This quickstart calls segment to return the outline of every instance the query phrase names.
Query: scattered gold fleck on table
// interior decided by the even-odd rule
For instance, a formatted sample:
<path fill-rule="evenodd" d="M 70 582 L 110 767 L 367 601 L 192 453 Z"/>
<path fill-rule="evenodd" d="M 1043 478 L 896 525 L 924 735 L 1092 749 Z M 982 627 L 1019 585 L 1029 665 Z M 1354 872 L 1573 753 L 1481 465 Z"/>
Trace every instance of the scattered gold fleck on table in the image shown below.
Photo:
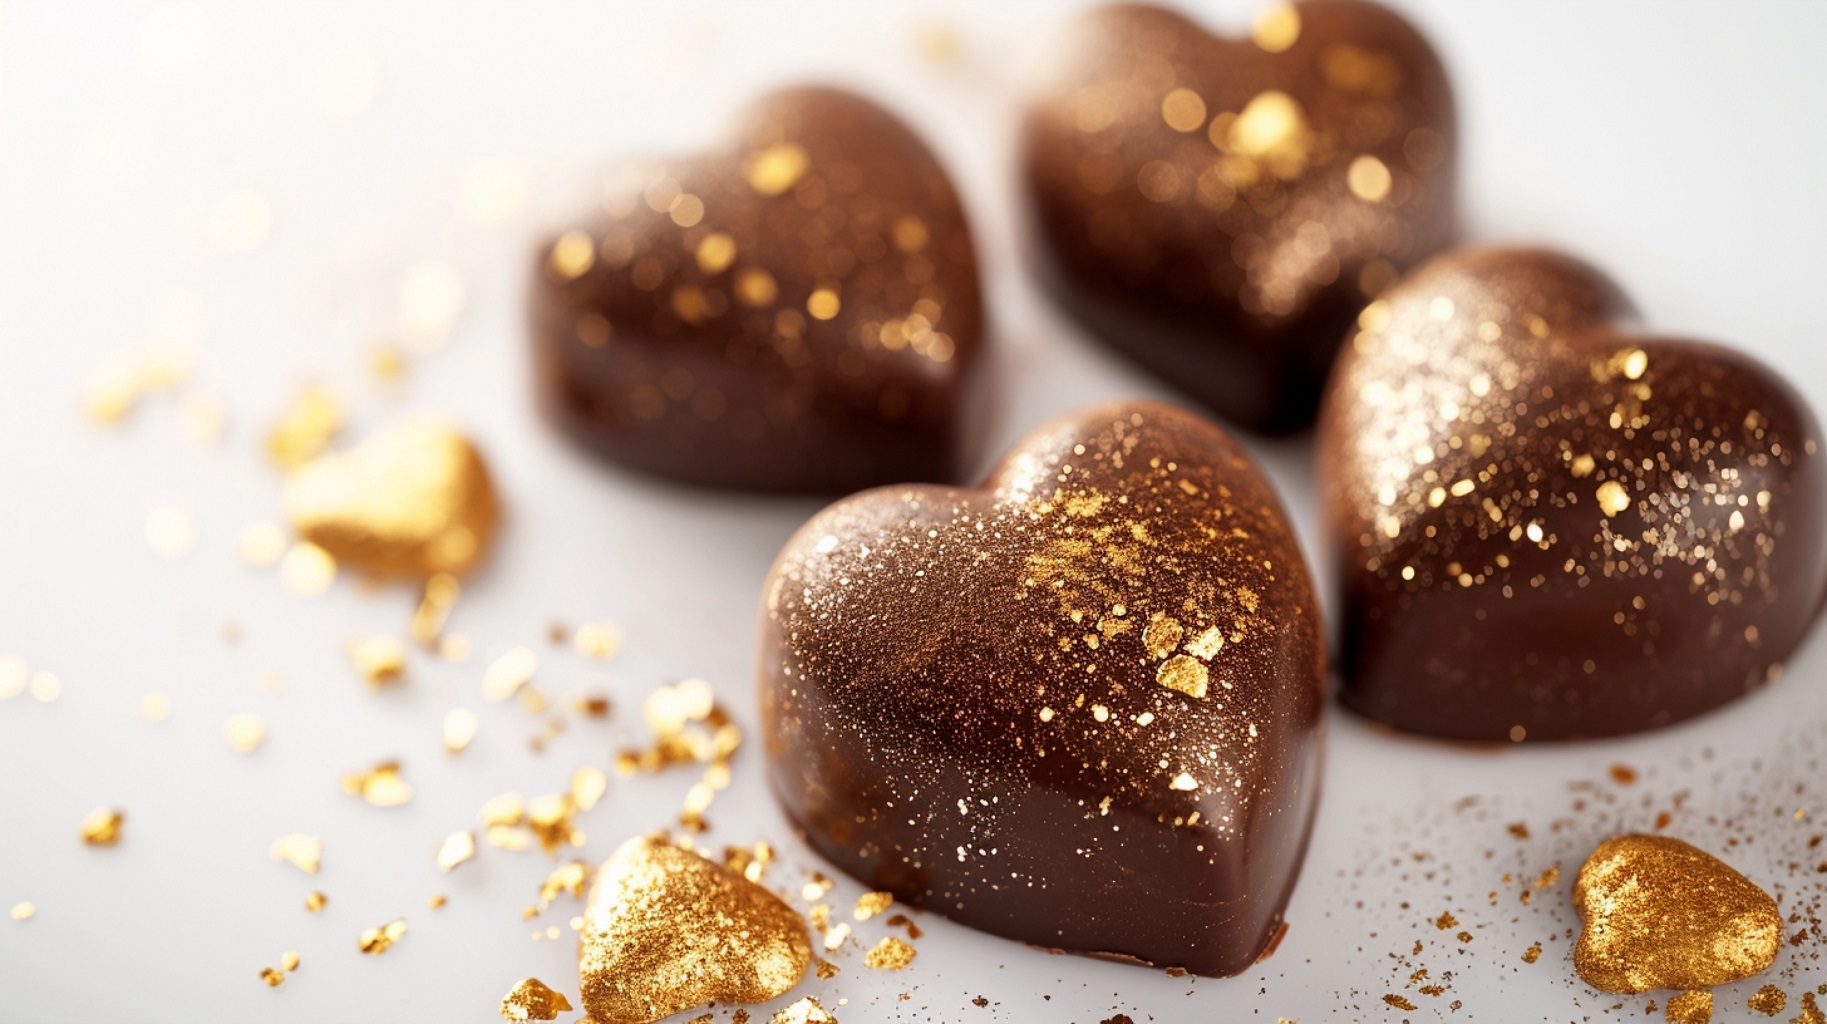
<path fill-rule="evenodd" d="M 447 712 L 443 720 L 442 732 L 445 749 L 453 755 L 464 751 L 477 734 L 479 727 L 479 718 L 474 712 L 463 708 L 454 708 Z"/>
<path fill-rule="evenodd" d="M 288 592 L 303 596 L 317 595 L 327 590 L 334 581 L 336 573 L 336 561 L 330 553 L 313 543 L 304 542 L 293 545 L 286 553 L 280 563 L 281 584 Z"/>
<path fill-rule="evenodd" d="M 276 988 L 283 984 L 285 980 L 285 974 L 281 971 L 271 967 L 262 967 L 259 976 L 268 986 Z"/>
<path fill-rule="evenodd" d="M 1532 964 L 1538 961 L 1542 953 L 1542 948 L 1539 942 L 1533 944 L 1525 950 L 1520 958 L 1526 963 Z"/>
<path fill-rule="evenodd" d="M 320 891 L 314 891 L 306 895 L 305 904 L 307 911 L 314 913 L 321 911 L 328 903 L 328 896 Z"/>
<path fill-rule="evenodd" d="M 446 905 L 447 901 L 447 897 L 442 894 L 435 894 L 428 899 L 428 907 L 435 910 L 440 909 Z"/>
<path fill-rule="evenodd" d="M 1713 995 L 1709 990 L 1684 991 L 1669 998 L 1665 1008 L 1665 1018 L 1672 1024 L 1710 1024 L 1713 1007 Z"/>
<path fill-rule="evenodd" d="M 377 687 L 398 680 L 404 675 L 406 667 L 406 651 L 404 643 L 394 636 L 377 634 L 360 638 L 351 642 L 348 647 L 348 655 L 358 671 L 368 683 Z"/>
<path fill-rule="evenodd" d="M 431 646 L 437 642 L 443 627 L 460 594 L 460 585 L 455 576 L 449 573 L 436 573 L 426 581 L 420 602 L 415 611 L 411 621 L 410 632 L 413 639 L 422 645 Z"/>
<path fill-rule="evenodd" d="M 852 914 L 856 921 L 863 921 L 887 911 L 894 903 L 893 893 L 876 891 L 865 893 L 858 897 Z"/>
<path fill-rule="evenodd" d="M 573 1009 L 566 997 L 535 978 L 526 978 L 516 984 L 502 1001 L 500 1012 L 505 1019 L 518 1022 L 527 1021 L 547 1021 L 556 1019 L 559 1013 Z"/>
<path fill-rule="evenodd" d="M 240 753 L 247 754 L 256 751 L 263 743 L 267 734 L 266 724 L 259 716 L 251 714 L 237 714 L 226 719 L 223 725 L 224 735 L 233 749 Z"/>
<path fill-rule="evenodd" d="M 910 965 L 916 954 L 914 947 L 898 937 L 888 936 L 883 938 L 865 954 L 865 967 L 874 970 L 900 970 Z"/>
<path fill-rule="evenodd" d="M 362 797 L 368 803 L 377 807 L 392 807 L 406 804 L 412 796 L 411 788 L 401 776 L 401 765 L 396 761 L 381 762 L 368 771 L 349 774 L 342 779 L 342 786 L 345 792 Z"/>
<path fill-rule="evenodd" d="M 283 469 L 292 470 L 303 465 L 319 455 L 344 426 L 344 413 L 340 400 L 322 386 L 310 385 L 299 391 L 268 433 L 266 441 L 267 453 L 274 464 Z"/>
<path fill-rule="evenodd" d="M 1827 1016 L 1817 1004 L 1815 992 L 1804 991 L 1801 995 L 1801 1011 L 1796 1017 L 1792 1019 L 1791 1024 L 1827 1024 Z"/>
<path fill-rule="evenodd" d="M 502 515 L 488 470 L 475 444 L 454 428 L 432 417 L 405 417 L 382 427 L 348 452 L 321 456 L 298 469 L 287 480 L 281 497 L 287 519 L 302 538 L 323 548 L 335 559 L 381 577 L 429 577 L 439 573 L 461 574 L 483 558 Z"/>
<path fill-rule="evenodd" d="M 1634 993 L 1654 989 L 1705 989 L 1758 974 L 1770 967 L 1783 940 L 1783 923 L 1773 899 L 1758 886 L 1722 862 L 1691 845 L 1672 838 L 1639 834 L 1618 837 L 1602 843 L 1581 868 L 1572 895 L 1583 926 L 1574 954 L 1575 967 L 1584 981 L 1603 992 Z"/>
<path fill-rule="evenodd" d="M 24 921 L 33 918 L 36 913 L 36 906 L 31 901 L 21 901 L 11 907 L 9 913 L 12 920 L 17 921 Z"/>
<path fill-rule="evenodd" d="M 474 835 L 466 830 L 451 834 L 444 839 L 436 856 L 437 864 L 442 871 L 449 872 L 461 864 L 475 858 L 477 848 Z"/>
<path fill-rule="evenodd" d="M 833 1016 L 813 997 L 807 996 L 775 1013 L 771 1019 L 770 1024 L 838 1024 L 837 1018 Z"/>
<path fill-rule="evenodd" d="M 804 921 L 772 892 L 701 856 L 649 836 L 627 841 L 598 871 L 585 916 L 580 967 L 584 1008 L 590 1019 L 628 1024 L 644 1024 L 705 1003 L 757 1003 L 775 998 L 798 984 L 812 960 Z"/>
<path fill-rule="evenodd" d="M 1400 995 L 1391 993 L 1383 996 L 1383 1001 L 1388 1005 L 1394 1008 L 1406 1011 L 1413 1011 L 1418 1008 L 1413 1002 Z"/>
<path fill-rule="evenodd" d="M 300 954 L 296 951 L 286 951 L 281 958 L 281 965 L 282 969 L 288 972 L 296 971 L 300 965 L 301 961 Z"/>
<path fill-rule="evenodd" d="M 273 842 L 270 849 L 271 856 L 275 859 L 287 861 L 308 874 L 315 874 L 319 871 L 324 844 L 320 838 L 301 834 L 294 834 L 281 837 Z M 318 906 L 309 909 L 321 909 L 321 900 Z M 311 901 L 307 898 L 307 907 Z"/>
<path fill-rule="evenodd" d="M 594 807 L 606 793 L 608 782 L 607 775 L 600 769 L 593 766 L 584 766 L 576 770 L 572 775 L 570 783 L 571 801 L 579 811 L 587 811 Z"/>
<path fill-rule="evenodd" d="M 497 657 L 485 671 L 483 682 L 484 697 L 492 701 L 504 701 L 514 697 L 531 679 L 538 670 L 538 659 L 536 653 L 524 646 L 515 646 Z"/>
<path fill-rule="evenodd" d="M 1774 1016 L 1786 1009 L 1787 995 L 1784 990 L 1774 985 L 1767 985 L 1761 987 L 1746 1000 L 1749 1009 L 1767 1016 Z"/>
<path fill-rule="evenodd" d="M 582 899 L 590 868 L 584 862 L 575 860 L 554 869 L 541 884 L 537 909 L 542 911 L 562 895 L 568 893 L 574 898 Z"/>
<path fill-rule="evenodd" d="M 548 853 L 555 853 L 558 847 L 567 843 L 576 847 L 584 846 L 585 839 L 583 833 L 575 828 L 574 819 L 576 808 L 569 793 L 547 794 L 535 798 L 527 805 L 527 825 Z"/>
<path fill-rule="evenodd" d="M 85 844 L 93 846 L 113 846 L 119 842 L 124 816 L 122 812 L 108 807 L 100 807 L 88 813 L 80 822 L 80 837 Z"/>
<path fill-rule="evenodd" d="M 407 932 L 407 921 L 403 918 L 399 918 L 381 926 L 365 930 L 358 939 L 358 948 L 362 953 L 373 955 L 383 953 Z"/>

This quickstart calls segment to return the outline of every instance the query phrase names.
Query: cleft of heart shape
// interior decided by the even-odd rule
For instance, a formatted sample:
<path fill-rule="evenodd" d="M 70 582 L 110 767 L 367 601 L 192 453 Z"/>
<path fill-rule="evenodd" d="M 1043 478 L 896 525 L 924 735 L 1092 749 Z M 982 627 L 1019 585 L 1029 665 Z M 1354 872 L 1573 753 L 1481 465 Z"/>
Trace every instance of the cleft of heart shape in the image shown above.
<path fill-rule="evenodd" d="M 1722 346 L 1633 333 L 1620 324 L 1629 309 L 1616 287 L 1595 269 L 1556 253 L 1524 249 L 1463 249 L 1429 262 L 1365 309 L 1331 380 L 1322 419 L 1320 463 L 1341 597 L 1343 700 L 1362 714 L 1398 729 L 1454 739 L 1517 741 L 1630 733 L 1690 718 L 1772 680 L 1811 626 L 1827 587 L 1827 484 L 1819 426 L 1798 394 L 1773 370 Z"/>
<path fill-rule="evenodd" d="M 919 138 L 895 116 L 860 96 L 829 88 L 799 88 L 768 95 L 741 113 L 728 137 L 701 156 L 620 166 L 606 185 L 603 205 L 540 247 L 531 285 L 531 337 L 538 389 L 549 416 L 579 441 L 614 460 L 673 479 L 709 486 L 778 491 L 842 492 L 895 480 L 954 480 L 970 431 L 983 312 L 971 232 L 946 172 Z"/>
<path fill-rule="evenodd" d="M 1313 0 L 1267 7 L 1248 40 L 1214 36 L 1180 13 L 1148 4 L 1119 4 L 1093 11 L 1068 33 L 1025 118 L 1022 161 L 1033 261 L 1054 298 L 1095 335 L 1238 425 L 1278 434 L 1308 427 L 1339 339 L 1358 310 L 1405 269 L 1447 243 L 1453 228 L 1455 113 L 1444 68 L 1421 33 L 1388 8 L 1359 0 Z"/>
<path fill-rule="evenodd" d="M 1038 945 L 1223 976 L 1245 970 L 1272 940 L 1298 873 L 1318 792 L 1323 668 L 1319 613 L 1302 555 L 1274 492 L 1243 448 L 1222 430 L 1190 412 L 1146 402 L 1096 406 L 1043 425 L 1013 447 L 978 489 L 894 485 L 847 498 L 814 517 L 783 549 L 765 585 L 761 611 L 760 692 L 772 783 L 788 814 L 816 850 L 870 886 L 990 932 Z"/>

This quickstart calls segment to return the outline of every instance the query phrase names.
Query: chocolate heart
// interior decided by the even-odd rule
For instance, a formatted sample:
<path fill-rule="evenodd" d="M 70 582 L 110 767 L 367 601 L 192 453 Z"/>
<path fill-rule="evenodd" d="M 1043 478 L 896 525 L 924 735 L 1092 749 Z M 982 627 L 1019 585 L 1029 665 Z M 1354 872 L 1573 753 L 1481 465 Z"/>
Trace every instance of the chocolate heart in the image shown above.
<path fill-rule="evenodd" d="M 1318 791 L 1323 667 L 1317 607 L 1302 556 L 1271 488 L 1244 450 L 1221 430 L 1193 414 L 1149 402 L 1098 406 L 1044 425 L 1013 448 L 977 491 L 915 485 L 878 489 L 839 502 L 812 519 L 785 547 L 766 582 L 761 613 L 761 706 L 772 782 L 788 814 L 816 850 L 872 887 L 986 930 L 1038 945 L 1223 975 L 1247 969 L 1272 939 L 1299 869 Z"/>
<path fill-rule="evenodd" d="M 1426 42 L 1405 20 L 1378 5 L 1352 0 L 1321 0 L 1266 10 L 1250 42 L 1212 37 L 1187 18 L 1160 7 L 1124 4 L 1093 12 L 1069 35 L 1054 72 L 1026 118 L 1024 163 L 1035 263 L 1058 302 L 1104 340 L 1240 425 L 1268 432 L 1292 431 L 1310 424 L 1325 375 L 1350 318 L 1401 269 L 1445 244 L 1452 227 L 1454 113 L 1444 70 Z"/>
<path fill-rule="evenodd" d="M 1330 384 L 1321 425 L 1321 469 L 1343 591 L 1343 699 L 1353 709 L 1404 730 L 1464 740 L 1530 740 L 1628 733 L 1677 721 L 1718 706 L 1771 678 L 1808 629 L 1827 584 L 1827 483 L 1818 449 L 1819 428 L 1800 397 L 1771 371 L 1742 355 L 1711 345 L 1626 334 L 1615 323 L 1627 307 L 1615 287 L 1594 269 L 1558 254 L 1533 250 L 1465 249 L 1431 261 L 1366 309 Z"/>
<path fill-rule="evenodd" d="M 947 175 L 921 141 L 895 117 L 860 97 L 830 89 L 799 89 L 770 95 L 746 111 L 727 145 L 703 157 L 630 170 L 601 213 L 542 247 L 531 291 L 532 341 L 539 389 L 551 416 L 576 439 L 618 461 L 680 481 L 757 490 L 837 492 L 895 480 L 949 480 L 959 471 L 983 318 L 970 230 Z"/>

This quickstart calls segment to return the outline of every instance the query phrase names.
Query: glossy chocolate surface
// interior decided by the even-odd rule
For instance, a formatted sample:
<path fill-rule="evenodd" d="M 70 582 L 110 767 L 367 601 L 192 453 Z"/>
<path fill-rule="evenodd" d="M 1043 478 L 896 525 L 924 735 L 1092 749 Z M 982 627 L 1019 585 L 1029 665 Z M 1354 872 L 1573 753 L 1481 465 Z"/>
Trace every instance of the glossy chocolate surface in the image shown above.
<path fill-rule="evenodd" d="M 841 492 L 896 480 L 954 480 L 959 472 L 984 319 L 971 234 L 948 177 L 922 142 L 894 116 L 857 95 L 808 87 L 772 94 L 741 115 L 727 144 L 696 158 L 623 168 L 601 209 L 540 248 L 531 289 L 532 340 L 539 396 L 549 415 L 574 438 L 618 462 L 692 484 L 771 491 Z"/>
<path fill-rule="evenodd" d="M 1046 424 L 1017 445 L 977 490 L 897 485 L 841 500 L 810 521 L 783 550 L 766 584 L 761 608 L 760 683 L 765 744 L 773 785 L 789 816 L 819 852 L 869 885 L 981 929 L 1037 945 L 1225 976 L 1247 969 L 1274 938 L 1301 863 L 1319 786 L 1324 667 L 1318 608 L 1300 551 L 1271 488 L 1240 445 L 1202 417 L 1155 403 L 1120 403 L 1091 408 Z"/>
<path fill-rule="evenodd" d="M 1453 222 L 1454 111 L 1444 71 L 1426 41 L 1398 14 L 1360 0 L 1317 0 L 1265 9 L 1250 39 L 1219 39 L 1177 12 L 1149 5 L 1118 5 L 1094 11 L 1069 33 L 1025 121 L 1023 170 L 1034 261 L 1054 298 L 1102 339 L 1237 424 L 1268 433 L 1307 427 L 1340 337 L 1360 308 L 1403 269 L 1447 243 Z"/>
<path fill-rule="evenodd" d="M 1627 733 L 1675 722 L 1719 706 L 1774 678 L 1815 617 L 1827 582 L 1827 485 L 1818 425 L 1799 396 L 1771 369 L 1724 347 L 1631 333 L 1617 323 L 1628 308 L 1615 287 L 1596 270 L 1554 252 L 1465 248 L 1431 261 L 1366 309 L 1344 350 L 1322 414 L 1321 467 L 1342 594 L 1344 702 L 1360 713 L 1403 730 L 1461 740 L 1537 740 Z"/>

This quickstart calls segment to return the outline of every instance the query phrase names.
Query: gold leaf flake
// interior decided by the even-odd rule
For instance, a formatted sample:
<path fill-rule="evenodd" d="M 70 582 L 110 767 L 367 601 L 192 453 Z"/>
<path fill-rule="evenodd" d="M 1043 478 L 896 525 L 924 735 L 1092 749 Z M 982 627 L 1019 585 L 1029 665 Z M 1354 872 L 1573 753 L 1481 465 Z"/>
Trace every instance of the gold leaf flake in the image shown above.
<path fill-rule="evenodd" d="M 259 976 L 269 987 L 278 987 L 284 983 L 285 975 L 282 971 L 269 967 L 262 967 Z"/>
<path fill-rule="evenodd" d="M 585 766 L 576 770 L 571 777 L 571 800 L 578 810 L 587 811 L 594 807 L 606 792 L 608 781 L 607 776 L 602 770 L 592 766 Z"/>
<path fill-rule="evenodd" d="M 864 962 L 866 967 L 873 970 L 900 970 L 910 965 L 916 954 L 915 948 L 905 941 L 893 936 L 886 936 L 866 953 Z"/>
<path fill-rule="evenodd" d="M 259 716 L 251 714 L 241 714 L 232 716 L 225 720 L 223 727 L 224 734 L 229 743 L 237 752 L 245 754 L 252 753 L 262 745 L 266 736 L 266 725 Z"/>
<path fill-rule="evenodd" d="M 274 859 L 283 860 L 309 874 L 315 874 L 319 871 L 324 844 L 320 838 L 301 834 L 293 834 L 276 839 L 271 846 L 270 853 Z"/>
<path fill-rule="evenodd" d="M 517 646 L 505 652 L 493 661 L 484 674 L 483 691 L 486 698 L 492 701 L 503 701 L 511 698 L 537 673 L 538 657 L 532 650 L 523 646 Z"/>
<path fill-rule="evenodd" d="M 477 848 L 474 835 L 466 830 L 451 834 L 443 840 L 436 857 L 437 864 L 441 870 L 448 873 L 461 864 L 474 858 Z"/>
<path fill-rule="evenodd" d="M 1209 687 L 1209 672 L 1205 665 L 1189 655 L 1175 655 L 1162 663 L 1157 670 L 1157 682 L 1164 687 L 1181 692 L 1198 699 L 1206 697 Z"/>
<path fill-rule="evenodd" d="M 435 894 L 428 899 L 428 907 L 431 909 L 440 909 L 447 904 L 447 898 L 442 894 Z"/>
<path fill-rule="evenodd" d="M 516 984 L 502 1001 L 500 1012 L 505 1019 L 518 1022 L 555 1020 L 560 1012 L 569 1011 L 573 1008 L 564 995 L 550 988 L 536 978 L 526 978 Z"/>
<path fill-rule="evenodd" d="M 267 435 L 266 446 L 269 457 L 280 469 L 295 469 L 319 455 L 344 425 L 344 413 L 340 401 L 330 392 L 321 386 L 309 385 L 298 392 Z"/>
<path fill-rule="evenodd" d="M 377 955 L 386 951 L 407 932 L 407 921 L 403 918 L 399 918 L 381 926 L 365 930 L 358 939 L 358 948 L 363 954 Z"/>
<path fill-rule="evenodd" d="M 785 1008 L 775 1013 L 771 1019 L 770 1024 L 838 1024 L 838 1020 L 822 1007 L 816 999 L 810 996 L 806 996 Z"/>
<path fill-rule="evenodd" d="M 840 923 L 829 930 L 824 936 L 823 945 L 826 952 L 833 952 L 838 950 L 849 937 L 851 932 L 850 924 Z"/>
<path fill-rule="evenodd" d="M 377 633 L 354 641 L 347 648 L 348 655 L 358 671 L 370 685 L 378 686 L 401 679 L 406 667 L 406 652 L 404 644 L 397 637 Z"/>
<path fill-rule="evenodd" d="M 574 829 L 573 818 L 575 809 L 569 793 L 543 795 L 533 799 L 528 805 L 527 822 L 544 849 L 549 853 L 555 852 L 558 847 L 568 842 L 574 846 L 583 846 L 582 836 Z"/>
<path fill-rule="evenodd" d="M 894 903 L 893 893 L 876 891 L 865 893 L 858 897 L 853 912 L 854 921 L 863 921 L 887 911 Z"/>
<path fill-rule="evenodd" d="M 465 750 L 479 730 L 479 717 L 469 709 L 455 708 L 446 713 L 443 722 L 443 740 L 446 751 L 456 755 Z"/>
<path fill-rule="evenodd" d="M 411 788 L 400 775 L 401 765 L 397 762 L 390 761 L 378 764 L 367 772 L 353 773 L 342 778 L 342 786 L 345 792 L 362 797 L 368 803 L 377 807 L 392 807 L 406 804 L 411 799 Z"/>
<path fill-rule="evenodd" d="M 334 581 L 336 573 L 336 562 L 328 552 L 315 544 L 306 542 L 293 545 L 286 553 L 280 564 L 281 585 L 290 593 L 307 596 L 320 594 L 327 590 Z"/>
<path fill-rule="evenodd" d="M 85 844 L 93 846 L 113 846 L 119 842 L 124 815 L 114 808 L 101 807 L 92 811 L 83 818 L 80 825 L 80 835 Z"/>
<path fill-rule="evenodd" d="M 320 891 L 314 891 L 306 895 L 305 904 L 307 911 L 314 913 L 321 911 L 328 903 L 328 896 Z"/>
<path fill-rule="evenodd" d="M 460 595 L 460 585 L 455 576 L 449 573 L 436 573 L 426 581 L 421 600 L 414 613 L 411 623 L 410 632 L 413 639 L 421 644 L 431 646 L 437 641 L 444 624 Z"/>
<path fill-rule="evenodd" d="M 584 892 L 584 888 L 588 879 L 589 867 L 582 861 L 574 860 L 555 869 L 548 876 L 540 886 L 538 908 L 543 910 L 563 894 L 568 893 L 574 898 L 582 899 Z"/>
<path fill-rule="evenodd" d="M 301 958 L 299 953 L 295 951 L 286 951 L 281 958 L 281 968 L 289 972 L 296 971 L 301 963 Z"/>
<path fill-rule="evenodd" d="M 24 921 L 33 918 L 36 913 L 36 906 L 31 901 L 21 901 L 12 906 L 9 913 L 12 920 L 17 921 Z"/>

